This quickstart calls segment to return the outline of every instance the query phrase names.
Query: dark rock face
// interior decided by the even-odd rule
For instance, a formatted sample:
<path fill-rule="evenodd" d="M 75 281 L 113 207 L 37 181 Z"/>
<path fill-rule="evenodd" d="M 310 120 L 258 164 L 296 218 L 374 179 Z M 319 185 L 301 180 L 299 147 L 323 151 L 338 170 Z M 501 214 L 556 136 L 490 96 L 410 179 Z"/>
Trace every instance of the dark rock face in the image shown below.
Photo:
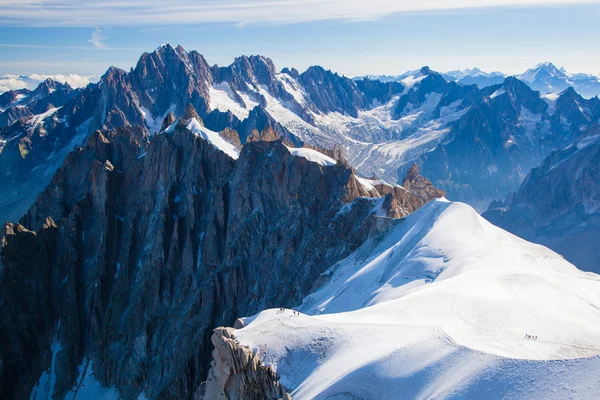
<path fill-rule="evenodd" d="M 578 140 L 586 134 L 585 132 L 588 128 L 597 123 L 600 116 L 600 101 L 597 97 L 587 100 L 578 94 L 573 88 L 569 87 L 557 98 L 555 106 L 555 111 L 551 118 L 550 122 L 555 129 L 566 128 L 573 140 Z"/>
<path fill-rule="evenodd" d="M 545 245 L 554 250 L 581 269 L 598 273 L 600 269 L 600 257 L 597 250 L 600 239 L 600 143 L 598 139 L 600 128 L 596 127 L 587 131 L 588 137 L 560 151 L 555 152 L 548 156 L 541 165 L 531 171 L 517 192 L 512 194 L 503 202 L 496 202 L 482 215 L 491 222 L 525 239 Z"/>
<path fill-rule="evenodd" d="M 207 376 L 210 359 L 212 329 L 221 325 L 232 325 L 239 315 L 251 315 L 265 307 L 288 306 L 297 303 L 309 292 L 323 271 L 362 244 L 377 222 L 370 197 L 375 196 L 359 184 L 352 170 L 342 162 L 328 168 L 291 154 L 280 140 L 248 142 L 242 149 L 239 159 L 234 160 L 179 125 L 172 133 L 156 135 L 149 140 L 145 128 L 95 132 L 84 147 L 72 152 L 19 225 L 8 224 L 3 238 L 0 313 L 9 316 L 0 322 L 1 398 L 26 398 L 42 372 L 48 370 L 52 360 L 56 377 L 53 394 L 59 399 L 72 389 L 83 361 L 89 360 L 96 379 L 107 386 L 115 386 L 124 398 L 135 398 L 143 391 L 149 398 L 168 399 L 193 398 Z M 399 212 L 395 205 L 402 204 L 404 212 L 412 212 L 427 200 L 407 190 L 389 190 L 381 210 L 389 216 Z M 340 212 L 350 201 L 354 203 L 350 210 Z M 55 355 L 50 343 L 61 348 Z"/>
<path fill-rule="evenodd" d="M 6 224 L 2 233 L 0 267 L 0 308 L 2 312 L 0 325 L 0 397 L 10 399 L 27 399 L 38 378 L 50 363 L 50 345 L 57 322 L 57 310 L 59 301 L 53 287 L 60 279 L 58 270 L 53 271 L 47 261 L 56 257 L 56 225 L 49 219 L 36 234 L 17 224 Z"/>
<path fill-rule="evenodd" d="M 368 100 L 351 79 L 344 77 L 318 66 L 314 66 L 309 68 L 299 76 L 299 80 L 317 110 L 324 113 L 337 112 L 355 117 L 358 115 L 358 109 L 368 108 Z"/>
<path fill-rule="evenodd" d="M 401 94 L 404 90 L 404 86 L 398 82 L 382 82 L 378 80 L 373 80 L 366 78 L 354 81 L 358 89 L 363 92 L 369 102 L 376 102 L 379 104 L 383 104 L 389 102 L 393 97 L 395 95 Z"/>

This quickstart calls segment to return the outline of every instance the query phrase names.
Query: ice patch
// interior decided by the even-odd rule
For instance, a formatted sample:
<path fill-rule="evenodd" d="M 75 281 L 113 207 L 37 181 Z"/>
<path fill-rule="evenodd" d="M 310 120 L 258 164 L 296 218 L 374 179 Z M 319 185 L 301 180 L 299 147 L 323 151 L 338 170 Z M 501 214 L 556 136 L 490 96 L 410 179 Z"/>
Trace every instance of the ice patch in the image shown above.
<path fill-rule="evenodd" d="M 490 98 L 492 99 L 497 97 L 506 93 L 505 89 L 503 88 L 501 88 L 495 91 L 495 92 L 491 94 Z"/>

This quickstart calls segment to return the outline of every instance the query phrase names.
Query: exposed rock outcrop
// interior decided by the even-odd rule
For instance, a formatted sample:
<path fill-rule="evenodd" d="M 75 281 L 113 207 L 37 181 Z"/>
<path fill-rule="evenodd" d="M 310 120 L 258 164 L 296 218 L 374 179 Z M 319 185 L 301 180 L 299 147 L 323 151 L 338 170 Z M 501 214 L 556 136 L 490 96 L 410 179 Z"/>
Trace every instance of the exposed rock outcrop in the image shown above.
<path fill-rule="evenodd" d="M 233 335 L 234 329 L 220 327 L 215 329 L 211 339 L 214 349 L 212 353 L 213 359 L 207 380 L 201 389 L 202 393 L 197 393 L 197 397 L 201 400 L 215 400 L 219 399 L 236 400 L 291 400 L 291 396 L 287 392 L 284 386 L 279 383 L 278 377 L 271 367 L 263 365 L 259 356 L 253 353 L 250 348 L 239 344 Z"/>
<path fill-rule="evenodd" d="M 445 192 L 436 188 L 429 180 L 420 174 L 417 164 L 413 164 L 407 172 L 406 176 L 402 183 L 402 187 L 410 191 L 425 202 L 427 202 L 434 198 L 445 197 Z"/>

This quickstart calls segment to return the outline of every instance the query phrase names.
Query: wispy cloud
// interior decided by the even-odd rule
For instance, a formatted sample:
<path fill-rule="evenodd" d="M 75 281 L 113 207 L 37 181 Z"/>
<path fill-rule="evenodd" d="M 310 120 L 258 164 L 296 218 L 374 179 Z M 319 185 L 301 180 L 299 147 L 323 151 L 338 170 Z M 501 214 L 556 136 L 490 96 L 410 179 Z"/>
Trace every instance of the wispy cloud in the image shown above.
<path fill-rule="evenodd" d="M 103 0 L 91 0 L 83 2 L 79 0 L 0 0 L 0 24 L 26 26 L 99 26 L 148 25 L 173 25 L 224 22 L 238 24 L 265 23 L 290 23 L 337 19 L 346 20 L 361 20 L 374 19 L 395 13 L 408 12 L 508 6 L 542 6 L 566 4 L 599 4 L 600 0 L 422 0 L 418 1 L 410 0 L 205 0 L 125 0 L 121 1 Z M 98 43 L 102 46 L 102 38 L 96 40 L 92 36 L 91 43 Z M 94 34 L 102 37 L 101 31 Z"/>
<path fill-rule="evenodd" d="M 107 45 L 103 42 L 107 37 L 103 35 L 101 30 L 97 29 L 96 30 L 92 32 L 92 35 L 88 42 L 93 44 L 95 48 L 100 49 L 106 49 Z"/>

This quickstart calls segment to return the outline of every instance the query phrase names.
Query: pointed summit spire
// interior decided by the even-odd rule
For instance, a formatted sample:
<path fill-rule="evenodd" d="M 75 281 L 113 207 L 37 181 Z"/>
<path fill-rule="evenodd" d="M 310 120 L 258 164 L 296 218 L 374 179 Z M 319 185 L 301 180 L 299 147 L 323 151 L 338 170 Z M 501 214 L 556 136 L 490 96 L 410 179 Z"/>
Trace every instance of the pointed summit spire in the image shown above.
<path fill-rule="evenodd" d="M 204 124 L 202 120 L 197 113 L 193 105 L 190 102 L 187 107 L 186 111 L 183 117 L 182 118 L 182 122 L 186 123 L 191 120 L 194 119 L 198 120 L 200 122 L 203 127 L 205 125 Z"/>

